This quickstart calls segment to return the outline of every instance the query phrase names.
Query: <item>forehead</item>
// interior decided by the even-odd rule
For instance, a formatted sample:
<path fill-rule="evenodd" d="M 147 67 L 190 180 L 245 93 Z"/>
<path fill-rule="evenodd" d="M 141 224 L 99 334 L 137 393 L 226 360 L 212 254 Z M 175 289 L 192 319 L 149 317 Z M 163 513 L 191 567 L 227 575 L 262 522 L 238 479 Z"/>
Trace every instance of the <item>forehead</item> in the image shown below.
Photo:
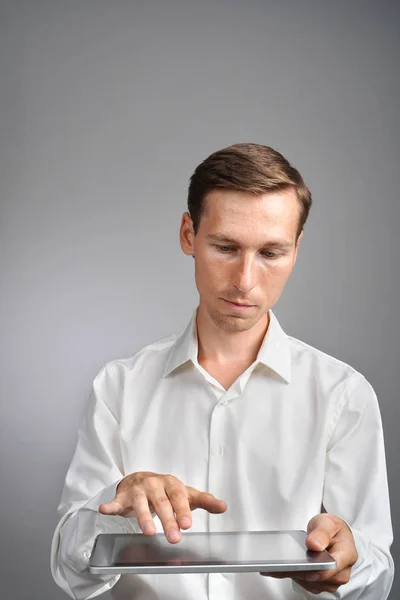
<path fill-rule="evenodd" d="M 300 214 L 300 204 L 295 191 L 291 189 L 287 189 L 256 196 L 248 193 L 226 190 L 214 190 L 205 197 L 205 211 L 200 223 L 200 229 L 207 235 L 217 232 L 238 241 L 244 240 L 247 244 L 251 239 L 255 242 L 264 243 L 271 238 L 283 239 L 290 241 L 296 237 Z"/>

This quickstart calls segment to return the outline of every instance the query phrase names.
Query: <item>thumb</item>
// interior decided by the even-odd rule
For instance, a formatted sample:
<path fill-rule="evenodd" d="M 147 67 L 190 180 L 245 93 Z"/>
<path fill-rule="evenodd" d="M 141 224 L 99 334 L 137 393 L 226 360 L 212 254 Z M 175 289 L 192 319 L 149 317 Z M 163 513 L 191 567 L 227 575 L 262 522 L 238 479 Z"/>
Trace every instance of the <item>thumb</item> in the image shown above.
<path fill-rule="evenodd" d="M 206 510 L 211 513 L 216 514 L 224 513 L 227 509 L 227 504 L 222 500 L 218 499 L 211 494 L 206 492 L 202 492 L 193 488 L 188 488 L 189 492 L 189 500 L 190 506 L 192 510 L 199 508 Z"/>
<path fill-rule="evenodd" d="M 105 515 L 119 515 L 123 512 L 123 507 L 119 500 L 118 500 L 116 496 L 113 500 L 107 503 L 104 503 L 99 506 L 99 512 Z"/>
<path fill-rule="evenodd" d="M 310 550 L 319 551 L 325 550 L 330 544 L 332 540 L 338 532 L 338 524 L 327 514 L 320 514 L 311 519 L 308 525 L 307 532 L 306 545 Z"/>

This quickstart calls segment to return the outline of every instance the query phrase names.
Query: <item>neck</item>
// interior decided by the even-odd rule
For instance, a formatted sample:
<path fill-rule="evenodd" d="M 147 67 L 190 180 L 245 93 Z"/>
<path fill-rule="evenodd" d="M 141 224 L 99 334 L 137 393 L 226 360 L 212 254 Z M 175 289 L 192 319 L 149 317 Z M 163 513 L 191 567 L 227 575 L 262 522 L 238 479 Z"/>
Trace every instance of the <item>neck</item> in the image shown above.
<path fill-rule="evenodd" d="M 270 319 L 268 312 L 254 326 L 247 330 L 241 331 L 228 331 L 218 327 L 206 312 L 200 305 L 197 311 L 196 320 L 198 344 L 198 361 L 208 361 L 220 364 L 220 365 L 245 362 L 249 364 L 255 361 L 269 325 Z"/>

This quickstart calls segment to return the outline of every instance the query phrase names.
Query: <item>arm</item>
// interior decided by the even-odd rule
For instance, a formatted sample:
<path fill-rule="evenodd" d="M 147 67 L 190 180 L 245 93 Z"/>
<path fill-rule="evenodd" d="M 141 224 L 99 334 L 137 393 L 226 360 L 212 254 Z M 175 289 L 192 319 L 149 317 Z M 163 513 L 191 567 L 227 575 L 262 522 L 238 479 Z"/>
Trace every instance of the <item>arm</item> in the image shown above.
<path fill-rule="evenodd" d="M 132 473 L 124 476 L 125 471 L 129 466 L 123 464 L 119 428 L 119 403 L 106 366 L 95 379 L 93 390 L 79 433 L 76 451 L 66 477 L 65 485 L 59 507 L 60 521 L 53 537 L 51 557 L 51 569 L 54 580 L 67 594 L 80 600 L 86 600 L 106 591 L 116 583 L 120 576 L 103 576 L 89 574 L 86 569 L 95 538 L 100 533 L 142 533 L 153 536 L 156 531 L 153 516 L 158 515 L 169 542 L 176 543 L 181 539 L 181 529 L 188 529 L 191 525 L 191 511 L 200 508 L 213 513 L 223 513 L 226 509 L 226 503 L 207 493 L 185 485 L 174 476 L 145 472 Z"/>
<path fill-rule="evenodd" d="M 356 384 L 351 392 L 343 401 L 327 450 L 323 499 L 323 508 L 329 514 L 338 516 L 346 522 L 338 525 L 338 533 L 329 531 L 325 540 L 320 538 L 324 535 L 320 527 L 324 515 L 309 523 L 316 536 L 335 557 L 342 570 L 342 574 L 333 572 L 321 573 L 321 580 L 313 585 L 324 590 L 338 576 L 339 584 L 349 576 L 349 581 L 340 586 L 335 594 L 324 591 L 318 596 L 321 600 L 337 598 L 348 600 L 384 600 L 388 597 L 392 583 L 394 570 L 390 547 L 393 539 L 391 521 L 382 424 L 376 395 L 370 384 L 360 375 L 356 373 Z M 305 598 L 315 597 L 294 582 L 295 589 Z"/>
<path fill-rule="evenodd" d="M 304 599 L 312 599 L 317 593 L 320 600 L 387 600 L 393 580 L 394 567 L 390 551 L 392 531 L 382 426 L 376 395 L 368 382 L 357 373 L 354 386 L 351 393 L 344 396 L 338 404 L 327 450 L 323 499 L 323 513 L 314 517 L 308 525 L 307 545 L 312 550 L 328 550 L 337 562 L 337 569 L 328 571 L 300 573 L 293 577 L 293 588 Z M 278 578 L 294 576 L 289 573 L 278 573 L 271 576 Z"/>
<path fill-rule="evenodd" d="M 67 474 L 64 488 L 58 511 L 61 518 L 54 533 L 51 552 L 51 569 L 54 580 L 68 595 L 82 600 L 104 592 L 115 584 L 120 576 L 108 576 L 92 575 L 85 571 L 96 534 L 111 532 L 132 532 L 136 530 L 135 520 L 116 516 L 112 517 L 100 514 L 98 510 L 99 505 L 113 499 L 117 485 L 123 477 L 123 461 L 120 453 L 119 438 L 118 408 L 114 389 L 107 369 L 105 366 L 95 379 L 92 391 L 79 432 L 76 450 Z"/>

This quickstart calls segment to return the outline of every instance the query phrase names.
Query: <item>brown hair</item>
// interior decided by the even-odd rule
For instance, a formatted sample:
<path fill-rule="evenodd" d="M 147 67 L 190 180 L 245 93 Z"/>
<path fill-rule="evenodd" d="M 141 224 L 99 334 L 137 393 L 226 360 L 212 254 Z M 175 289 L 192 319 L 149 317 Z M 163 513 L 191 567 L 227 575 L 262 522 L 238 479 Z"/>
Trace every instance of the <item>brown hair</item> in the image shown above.
<path fill-rule="evenodd" d="M 301 208 L 297 237 L 299 236 L 307 219 L 312 202 L 311 194 L 299 172 L 280 153 L 268 146 L 250 143 L 239 143 L 220 150 L 212 154 L 201 163 L 195 170 L 190 180 L 188 195 L 188 210 L 192 219 L 195 234 L 197 234 L 201 218 L 205 210 L 205 196 L 215 188 L 239 191 L 260 195 L 270 191 L 283 190 L 292 188 L 296 191 Z"/>

